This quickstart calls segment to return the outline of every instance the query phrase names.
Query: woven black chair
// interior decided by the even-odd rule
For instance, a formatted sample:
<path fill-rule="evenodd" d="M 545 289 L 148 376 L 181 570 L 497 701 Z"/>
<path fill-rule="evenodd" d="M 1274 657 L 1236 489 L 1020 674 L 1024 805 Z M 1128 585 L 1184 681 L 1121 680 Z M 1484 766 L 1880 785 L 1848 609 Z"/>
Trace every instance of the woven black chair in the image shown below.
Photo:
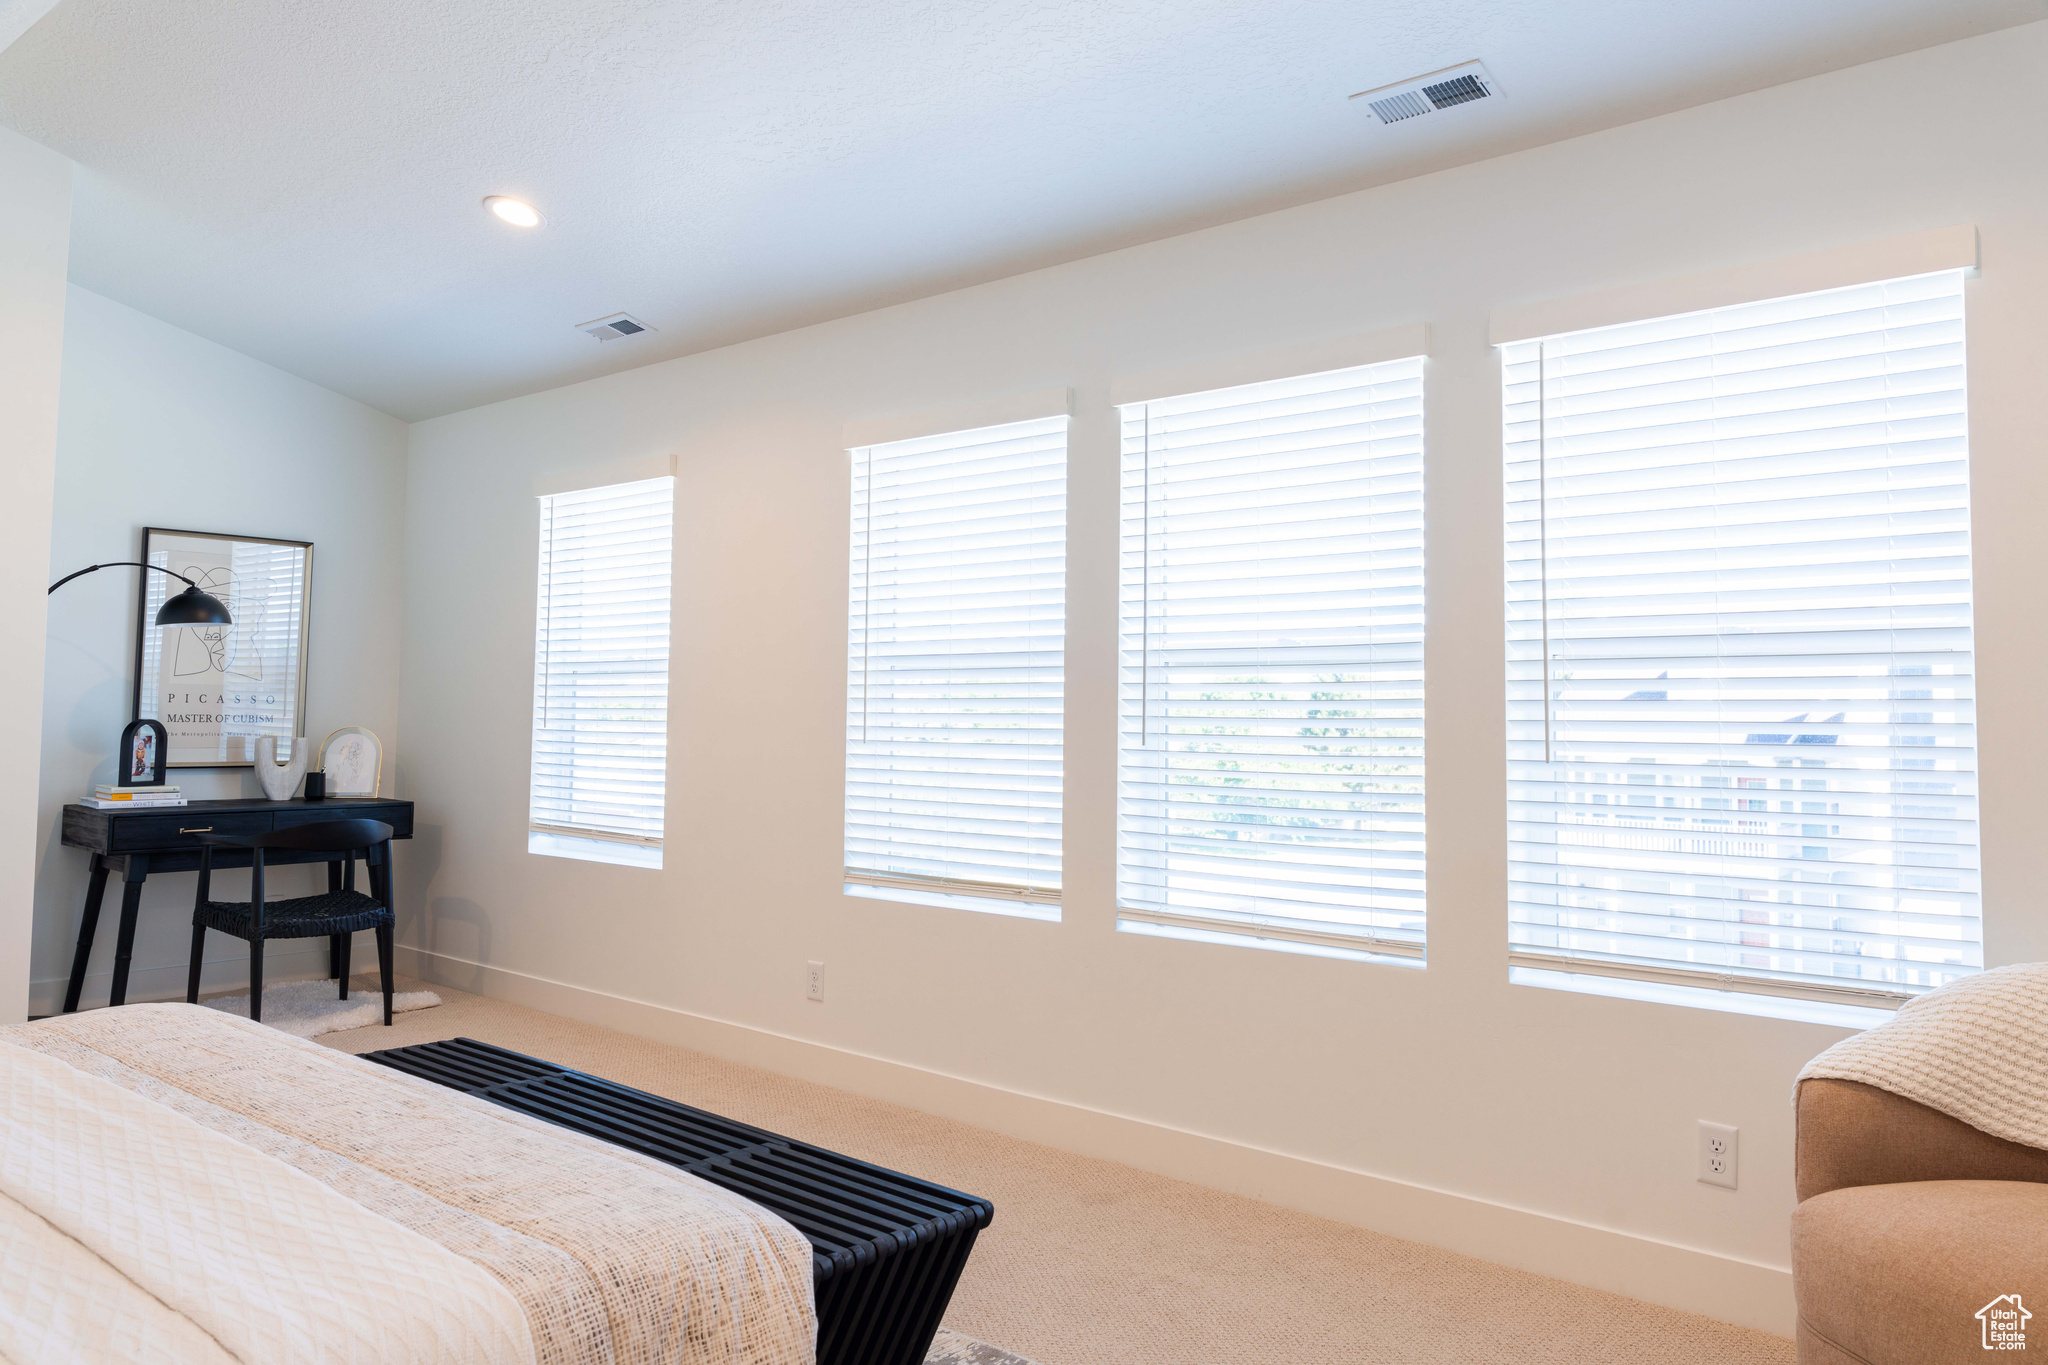
<path fill-rule="evenodd" d="M 390 824 L 361 819 L 316 823 L 253 836 L 198 835 L 202 849 L 188 979 L 188 1001 L 197 1004 L 205 934 L 209 928 L 250 942 L 250 1018 L 261 1020 L 264 944 L 269 939 L 329 937 L 333 964 L 340 978 L 339 999 L 348 999 L 350 937 L 359 930 L 374 929 L 381 972 L 385 1026 L 392 1024 L 394 919 L 390 894 Z M 344 854 L 340 886 L 315 895 L 265 902 L 265 850 Z M 215 847 L 251 849 L 251 902 L 226 902 L 210 900 L 210 877 Z M 371 891 L 367 894 L 355 890 L 355 857 L 362 856 Z"/>

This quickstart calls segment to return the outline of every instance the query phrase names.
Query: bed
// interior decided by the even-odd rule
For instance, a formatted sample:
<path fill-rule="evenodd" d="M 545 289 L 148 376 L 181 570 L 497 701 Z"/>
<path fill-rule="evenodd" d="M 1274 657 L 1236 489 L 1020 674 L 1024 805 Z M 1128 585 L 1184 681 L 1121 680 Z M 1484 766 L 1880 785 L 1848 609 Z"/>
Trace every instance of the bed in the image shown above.
<path fill-rule="evenodd" d="M 666 1162 L 465 1093 L 208 1009 L 183 1004 L 127 1006 L 0 1029 L 0 1358 L 12 1365 L 145 1361 L 179 1365 L 357 1362 L 498 1365 L 811 1365 L 815 1358 L 814 1245 L 770 1209 Z"/>

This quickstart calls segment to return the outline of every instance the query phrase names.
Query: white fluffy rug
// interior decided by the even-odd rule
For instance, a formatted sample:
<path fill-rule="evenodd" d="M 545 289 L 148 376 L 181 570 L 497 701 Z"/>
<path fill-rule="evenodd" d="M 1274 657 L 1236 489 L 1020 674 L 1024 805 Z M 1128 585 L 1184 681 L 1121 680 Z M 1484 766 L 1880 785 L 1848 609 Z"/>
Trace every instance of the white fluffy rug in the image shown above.
<path fill-rule="evenodd" d="M 925 1365 L 1034 1365 L 1031 1361 L 942 1326 L 938 1331 L 926 1359 Z"/>
<path fill-rule="evenodd" d="M 265 987 L 261 1023 L 305 1039 L 325 1033 L 382 1024 L 382 990 L 364 989 L 352 982 L 350 999 L 337 999 L 338 983 L 332 980 L 283 982 Z M 430 991 L 401 991 L 394 994 L 393 1014 L 441 1005 L 440 996 Z M 248 1017 L 249 996 L 239 995 L 203 1000 L 203 1005 L 242 1017 Z"/>

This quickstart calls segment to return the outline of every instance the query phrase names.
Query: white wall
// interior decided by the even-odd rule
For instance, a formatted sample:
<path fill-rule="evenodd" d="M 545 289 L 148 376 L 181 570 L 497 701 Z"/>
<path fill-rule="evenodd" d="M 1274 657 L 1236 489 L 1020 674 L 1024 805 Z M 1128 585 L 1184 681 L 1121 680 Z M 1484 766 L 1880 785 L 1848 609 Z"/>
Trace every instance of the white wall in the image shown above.
<path fill-rule="evenodd" d="M 8 666 L 0 672 L 0 715 L 18 720 L 41 712 L 43 692 L 42 603 L 35 590 L 49 554 L 71 201 L 71 165 L 67 160 L 8 130 L 0 129 L 0 415 L 0 577 L 14 597 Z M 33 745 L 0 745 L 0 1022 L 19 1022 L 28 1012 L 34 867 L 33 797 L 39 756 Z"/>
<path fill-rule="evenodd" d="M 44 583 L 95 562 L 137 558 L 143 526 L 232 532 L 314 541 L 306 733 L 318 737 L 341 725 L 364 724 L 386 741 L 387 765 L 397 748 L 405 425 L 396 419 L 75 286 L 64 339 L 54 524 L 50 546 L 30 577 L 48 570 Z M 115 744 L 132 711 L 138 569 L 109 569 L 71 582 L 49 600 L 33 958 L 35 1013 L 57 1009 L 70 965 L 88 868 L 86 855 L 59 843 L 58 811 L 98 782 L 113 780 Z M 183 998 L 194 879 L 189 873 L 151 877 L 144 890 L 128 998 Z M 107 892 L 82 1003 L 104 1003 L 110 980 L 120 896 L 118 877 Z M 251 769 L 175 769 L 172 778 L 194 798 L 260 795 Z M 325 974 L 325 940 L 273 946 L 266 959 L 268 979 Z M 209 942 L 207 988 L 246 982 L 246 946 L 216 934 Z M 311 870 L 294 868 L 284 894 L 312 888 Z"/>
<path fill-rule="evenodd" d="M 2048 957 L 2038 889 L 2048 868 L 2048 727 L 2039 724 L 2048 552 L 2039 396 L 2048 353 L 2048 114 L 2033 92 L 2048 57 L 2048 26 L 2035 24 L 1504 158 L 416 425 L 409 469 L 403 791 L 422 805 L 402 935 L 443 978 L 668 1036 L 1504 1260 L 1789 1333 L 1786 1220 L 1792 1206 L 1790 1083 L 1801 1062 L 1843 1034 L 1832 1028 L 1506 984 L 1499 377 L 1485 327 L 1492 308 L 1963 223 L 1981 227 L 1984 271 L 1969 287 L 1978 556 L 1986 898 L 1991 962 Z M 1435 327 L 1428 396 L 1430 938 L 1426 972 L 1117 934 L 1113 908 L 1116 437 L 1107 391 L 1113 375 L 1418 320 Z M 842 421 L 1069 383 L 1079 392 L 1072 433 L 1066 910 L 1059 924 L 842 897 L 840 859 L 847 495 Z M 678 459 L 669 841 L 660 873 L 530 856 L 524 851 L 537 477 L 672 452 Z M 1733 1194 L 1694 1182 L 1695 1120 L 1741 1126 L 1742 1190 Z M 827 962 L 828 1003 L 804 1001 L 804 961 Z"/>

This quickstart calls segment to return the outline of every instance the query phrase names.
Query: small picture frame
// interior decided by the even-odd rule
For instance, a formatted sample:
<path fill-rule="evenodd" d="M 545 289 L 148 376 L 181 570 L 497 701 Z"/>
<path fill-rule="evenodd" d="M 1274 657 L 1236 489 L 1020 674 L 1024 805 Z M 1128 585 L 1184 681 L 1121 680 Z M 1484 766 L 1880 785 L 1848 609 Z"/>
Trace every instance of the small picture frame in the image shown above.
<path fill-rule="evenodd" d="M 378 796 L 381 780 L 381 743 L 373 732 L 361 727 L 344 727 L 329 734 L 321 744 L 319 756 L 326 798 Z"/>
<path fill-rule="evenodd" d="M 155 719 L 141 718 L 129 723 L 122 732 L 117 752 L 117 786 L 124 788 L 163 786 L 166 780 L 168 737 L 165 727 Z"/>

